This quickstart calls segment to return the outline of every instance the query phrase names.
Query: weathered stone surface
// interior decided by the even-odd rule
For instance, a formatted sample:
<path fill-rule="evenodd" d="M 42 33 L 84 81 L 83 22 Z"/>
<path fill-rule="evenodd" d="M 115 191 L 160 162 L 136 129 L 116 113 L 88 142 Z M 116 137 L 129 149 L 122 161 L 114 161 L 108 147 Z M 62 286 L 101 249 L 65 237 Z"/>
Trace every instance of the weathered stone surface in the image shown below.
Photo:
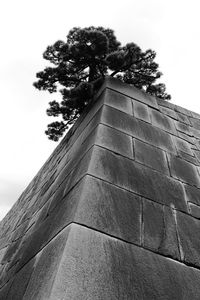
<path fill-rule="evenodd" d="M 167 256 L 169 256 L 173 258 L 173 259 L 177 259 L 180 260 L 180 254 L 179 243 L 177 233 L 175 215 L 176 211 L 173 209 L 166 206 L 163 207 L 164 215 L 164 235 L 161 243 L 159 248 L 159 252 Z"/>
<path fill-rule="evenodd" d="M 154 202 L 148 201 L 144 199 L 143 202 L 143 220 L 144 226 L 143 224 L 144 232 L 144 247 L 160 253 L 163 255 L 172 257 L 174 259 L 180 259 L 180 258 L 176 228 L 175 219 L 173 215 L 173 211 L 170 207 L 160 205 Z"/>
<path fill-rule="evenodd" d="M 175 124 L 177 130 L 189 136 L 193 136 L 193 134 L 191 130 L 191 127 L 189 125 L 176 121 Z"/>
<path fill-rule="evenodd" d="M 184 160 L 193 164 L 194 165 L 199 166 L 200 164 L 196 158 L 195 156 L 192 156 L 184 152 L 180 151 L 178 155 L 178 156 Z"/>
<path fill-rule="evenodd" d="M 171 138 L 170 134 L 159 129 L 144 122 L 119 111 L 113 109 L 107 106 L 103 108 L 102 117 L 101 122 L 112 127 L 132 136 L 158 147 L 169 152 L 176 153 L 176 149 L 174 144 Z"/>
<path fill-rule="evenodd" d="M 96 131 L 96 135 L 94 143 L 101 146 L 106 148 L 114 152 L 121 154 L 122 156 L 126 156 L 130 158 L 133 158 L 133 149 L 132 140 L 131 136 L 125 134 L 119 131 L 107 126 L 106 126 L 102 124 L 101 123 Z"/>
<path fill-rule="evenodd" d="M 190 118 L 190 121 L 192 125 L 195 129 L 200 130 L 200 120 L 195 118 Z"/>
<path fill-rule="evenodd" d="M 59 266 L 65 246 L 69 232 L 70 228 L 67 227 L 52 240 L 36 257 L 36 261 L 34 270 L 30 279 L 23 298 L 25 300 L 46 299 L 50 299 L 51 292 L 54 281 L 58 271 Z"/>
<path fill-rule="evenodd" d="M 108 77 L 107 80 L 107 87 L 118 91 L 119 92 L 125 95 L 140 101 L 152 107 L 159 109 L 156 98 L 138 89 L 131 85 L 125 84 L 119 80 L 115 79 L 111 78 L 113 77 Z"/>
<path fill-rule="evenodd" d="M 180 153 L 180 151 L 184 152 L 192 156 L 194 156 L 193 151 L 191 149 L 191 144 L 190 144 L 186 141 L 178 137 L 172 137 L 174 138 L 178 153 Z"/>
<path fill-rule="evenodd" d="M 132 193 L 90 176 L 86 176 L 84 183 L 84 187 L 80 197 L 80 200 L 74 217 L 74 221 L 80 224 L 83 224 L 105 233 L 133 243 L 140 244 L 141 214 L 141 199 Z"/>
<path fill-rule="evenodd" d="M 158 250 L 164 235 L 164 218 L 163 209 L 162 205 L 159 205 L 153 202 L 143 200 L 143 212 L 144 232 L 144 247 L 151 249 L 157 252 Z"/>
<path fill-rule="evenodd" d="M 182 132 L 178 131 L 177 130 L 178 137 L 185 141 L 189 142 L 193 147 L 195 144 L 195 138 L 191 136 L 189 136 L 186 134 Z"/>
<path fill-rule="evenodd" d="M 198 150 L 193 150 L 194 153 L 199 162 L 200 162 L 200 151 Z"/>
<path fill-rule="evenodd" d="M 199 205 L 200 205 L 200 189 L 197 188 L 189 185 L 184 185 L 184 187 L 185 189 L 187 202 L 191 202 L 196 204 Z"/>
<path fill-rule="evenodd" d="M 191 215 L 192 215 L 197 218 L 200 219 L 200 206 L 197 205 L 192 203 L 189 203 L 190 211 Z"/>
<path fill-rule="evenodd" d="M 199 299 L 200 291 L 199 285 L 200 277 L 200 244 L 199 240 L 200 220 L 200 116 L 175 105 L 148 95 L 132 87 L 112 78 L 107 78 L 97 94 L 23 193 L 11 210 L 0 224 L 0 299 L 53 299 L 86 300 L 105 299 Z"/>
<path fill-rule="evenodd" d="M 3 300 L 8 300 L 8 296 L 7 298 L 8 293 L 10 290 L 12 283 L 13 280 L 8 281 L 1 289 L 0 287 L 0 299 Z M 14 299 L 13 297 L 12 299 Z"/>
<path fill-rule="evenodd" d="M 28 262 L 16 275 L 10 288 L 6 298 L 8 300 L 14 300 L 12 299 L 19 300 L 24 299 L 23 297 L 24 295 L 30 280 L 32 273 L 34 269 L 34 264 L 36 260 L 34 257 L 33 259 Z M 37 286 L 37 291 L 39 287 L 40 286 Z M 43 282 L 39 283 L 42 284 L 42 283 Z"/>
<path fill-rule="evenodd" d="M 191 126 L 191 123 L 189 117 L 188 117 L 184 114 L 177 112 L 178 119 L 179 121 L 188 125 Z"/>
<path fill-rule="evenodd" d="M 74 224 L 71 229 L 66 246 L 54 284 L 49 299 L 84 300 L 93 300 L 102 299 L 142 299 L 147 300 L 151 299 L 160 300 L 168 300 L 175 299 L 179 300 L 186 299 L 198 299 L 200 291 L 199 283 L 200 277 L 200 271 L 192 268 L 189 268 L 179 263 L 175 263 L 171 260 L 133 245 L 127 244 L 102 234 Z"/>
<path fill-rule="evenodd" d="M 200 139 L 200 131 L 193 127 L 191 127 L 190 130 L 191 130 L 191 134 L 193 134 L 194 138 L 199 139 Z"/>
<path fill-rule="evenodd" d="M 157 98 L 157 102 L 160 107 L 164 107 L 174 110 L 176 106 L 173 104 L 169 102 L 164 100 L 157 97 L 156 100 Z"/>
<path fill-rule="evenodd" d="M 178 232 L 183 253 L 184 257 L 184 261 L 191 265 L 197 266 L 200 267 L 200 241 L 199 237 L 200 227 L 200 220 L 184 214 L 180 212 L 177 212 L 177 220 Z"/>
<path fill-rule="evenodd" d="M 194 165 L 184 160 L 179 158 L 172 155 L 168 155 L 170 166 L 171 173 L 173 177 L 192 185 L 199 187 L 200 186 L 199 175 L 197 171 L 197 167 Z"/>
<path fill-rule="evenodd" d="M 88 173 L 111 183 L 113 183 L 130 191 L 132 191 L 140 195 L 154 200 L 160 203 L 170 206 L 171 203 L 175 205 L 176 208 L 181 210 L 186 211 L 187 209 L 184 196 L 184 191 L 182 186 L 179 182 L 161 174 L 156 171 L 150 169 L 134 162 L 126 158 L 120 157 L 114 154 L 107 150 L 98 147 L 94 147 L 91 163 L 89 167 Z"/>
<path fill-rule="evenodd" d="M 174 107 L 175 111 L 176 111 L 190 117 L 192 116 L 192 112 L 188 110 L 185 108 L 181 107 L 177 105 L 175 105 L 175 109 Z"/>
<path fill-rule="evenodd" d="M 178 119 L 177 114 L 174 110 L 166 107 L 162 107 L 161 105 L 160 110 L 161 112 L 170 117 L 173 119 L 177 120 Z"/>
<path fill-rule="evenodd" d="M 149 123 L 151 123 L 150 114 L 150 112 L 148 106 L 145 104 L 135 100 L 133 100 L 133 115 L 137 118 Z"/>
<path fill-rule="evenodd" d="M 140 140 L 134 139 L 134 146 L 135 160 L 158 171 L 167 175 L 169 175 L 169 170 L 168 166 L 165 152 L 157 148 L 145 143 L 141 142 Z"/>
<path fill-rule="evenodd" d="M 131 98 L 118 92 L 114 90 L 109 89 L 107 88 L 105 92 L 104 99 L 104 104 L 106 104 L 117 109 L 126 113 L 132 115 L 132 102 Z"/>
<path fill-rule="evenodd" d="M 199 114 L 195 112 L 191 111 L 192 117 L 198 119 L 200 119 L 200 114 Z"/>
<path fill-rule="evenodd" d="M 152 123 L 153 125 L 166 131 L 171 133 L 176 134 L 176 129 L 173 120 L 166 116 L 160 112 L 154 109 L 151 109 L 151 117 Z"/>

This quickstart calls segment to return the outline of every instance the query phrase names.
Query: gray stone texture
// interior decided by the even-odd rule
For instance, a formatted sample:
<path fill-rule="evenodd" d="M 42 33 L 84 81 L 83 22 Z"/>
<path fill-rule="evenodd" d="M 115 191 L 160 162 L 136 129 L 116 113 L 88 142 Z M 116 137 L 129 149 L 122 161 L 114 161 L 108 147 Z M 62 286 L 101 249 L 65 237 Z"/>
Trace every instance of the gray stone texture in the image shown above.
<path fill-rule="evenodd" d="M 199 175 L 198 171 L 196 166 L 184 160 L 179 158 L 172 155 L 169 155 L 168 157 L 169 161 L 170 169 L 172 176 L 177 179 L 187 183 L 198 187 L 200 186 Z"/>
<path fill-rule="evenodd" d="M 0 223 L 0 300 L 63 299 L 75 300 L 120 299 L 153 299 L 157 300 L 176 299 L 199 299 L 200 291 L 200 236 L 200 115 L 163 100 L 150 96 L 130 85 L 125 84 L 108 76 L 94 98 L 25 190 L 6 216 Z"/>
<path fill-rule="evenodd" d="M 134 146 L 135 160 L 140 163 L 145 165 L 164 174 L 169 175 L 169 169 L 168 165 L 165 151 L 155 147 L 136 139 L 134 139 Z"/>
<path fill-rule="evenodd" d="M 151 123 L 151 121 L 149 109 L 147 105 L 141 102 L 137 101 L 133 101 L 133 114 L 136 118 L 140 119 L 149 123 Z"/>

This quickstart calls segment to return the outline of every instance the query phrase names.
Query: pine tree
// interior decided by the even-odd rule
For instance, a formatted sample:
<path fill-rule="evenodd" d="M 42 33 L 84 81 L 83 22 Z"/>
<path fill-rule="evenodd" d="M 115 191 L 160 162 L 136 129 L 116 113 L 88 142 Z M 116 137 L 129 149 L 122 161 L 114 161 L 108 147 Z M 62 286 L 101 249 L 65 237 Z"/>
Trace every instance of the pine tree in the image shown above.
<path fill-rule="evenodd" d="M 57 121 L 50 124 L 45 132 L 51 140 L 57 141 L 69 126 L 74 123 L 83 110 L 93 97 L 98 86 L 98 81 L 108 75 L 119 78 L 125 83 L 132 84 L 136 87 L 143 90 L 152 95 L 157 96 L 164 100 L 168 100 L 172 97 L 166 91 L 165 85 L 161 83 L 156 84 L 156 80 L 160 78 L 162 74 L 158 69 L 159 65 L 154 60 L 156 56 L 156 52 L 150 49 L 143 52 L 139 46 L 134 43 L 129 43 L 124 46 L 117 40 L 113 30 L 101 27 L 95 27 L 91 26 L 83 29 L 76 27 L 69 31 L 66 42 L 60 40 L 56 42 L 51 46 L 48 46 L 43 55 L 44 59 L 48 60 L 53 66 L 47 67 L 42 71 L 36 74 L 38 81 L 33 84 L 38 90 L 46 90 L 52 93 L 59 92 L 62 96 L 62 101 L 51 101 L 47 110 L 47 115 L 57 117 L 61 117 L 63 121 Z"/>

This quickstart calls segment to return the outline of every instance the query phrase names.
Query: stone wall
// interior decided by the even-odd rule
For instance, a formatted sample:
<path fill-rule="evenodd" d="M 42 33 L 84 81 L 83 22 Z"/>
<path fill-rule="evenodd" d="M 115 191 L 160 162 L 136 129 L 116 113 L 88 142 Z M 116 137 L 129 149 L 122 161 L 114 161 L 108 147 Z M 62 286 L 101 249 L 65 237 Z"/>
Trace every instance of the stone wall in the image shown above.
<path fill-rule="evenodd" d="M 30 300 L 35 299 L 101 300 L 120 299 L 165 299 L 200 299 L 200 115 L 177 106 L 150 96 L 115 79 L 107 78 L 96 99 L 79 119 L 47 161 L 0 224 L 0 299 Z"/>

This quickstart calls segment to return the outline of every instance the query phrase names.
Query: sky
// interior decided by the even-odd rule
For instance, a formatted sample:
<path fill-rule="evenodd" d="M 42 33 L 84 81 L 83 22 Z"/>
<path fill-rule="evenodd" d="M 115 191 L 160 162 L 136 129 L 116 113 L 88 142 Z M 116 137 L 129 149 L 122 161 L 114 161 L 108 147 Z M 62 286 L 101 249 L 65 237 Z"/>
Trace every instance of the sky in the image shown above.
<path fill-rule="evenodd" d="M 47 61 L 43 60 L 42 55 L 47 46 L 60 39 L 64 41 L 69 30 L 74 27 L 99 26 L 108 27 L 114 30 L 119 41 L 123 44 L 134 42 L 140 46 L 142 50 L 151 49 L 155 50 L 157 54 L 156 62 L 158 62 L 162 73 L 162 82 L 166 84 L 168 93 L 172 94 L 172 102 L 196 112 L 200 113 L 199 77 L 200 63 L 199 55 L 200 51 L 200 29 L 199 6 L 198 0 L 139 0 L 126 0 L 122 1 L 110 0 L 95 1 L 91 0 L 77 1 L 59 0 L 7 0 L 0 3 L 0 36 L 1 40 L 0 53 L 0 136 L 1 140 L 0 153 L 0 219 L 2 219 L 47 159 L 57 145 L 57 143 L 50 141 L 44 133 L 47 124 L 53 120 L 45 114 L 49 101 L 54 100 L 55 96 L 46 92 L 41 92 L 35 89 L 32 84 L 36 79 L 35 74 L 49 65 Z"/>

